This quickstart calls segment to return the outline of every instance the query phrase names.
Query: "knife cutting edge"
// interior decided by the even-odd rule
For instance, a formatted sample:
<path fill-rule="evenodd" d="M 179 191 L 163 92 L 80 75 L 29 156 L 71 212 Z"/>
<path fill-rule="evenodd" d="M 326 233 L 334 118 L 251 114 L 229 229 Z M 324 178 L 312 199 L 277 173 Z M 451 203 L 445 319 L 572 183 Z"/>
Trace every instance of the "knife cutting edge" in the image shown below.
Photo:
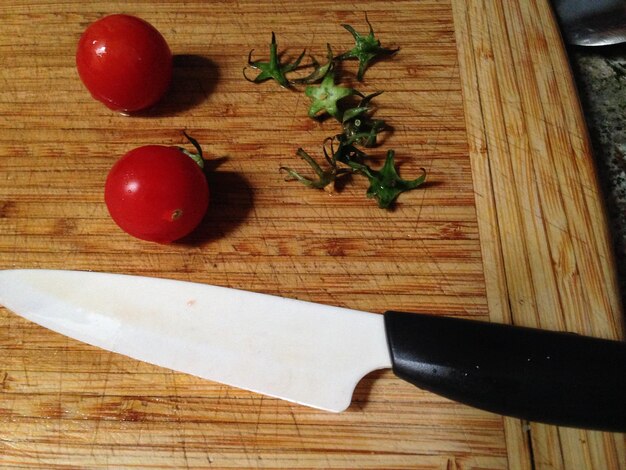
<path fill-rule="evenodd" d="M 218 382 L 328 411 L 341 412 L 349 406 L 355 386 L 368 372 L 389 367 L 399 377 L 419 387 L 468 405 L 500 414 L 559 425 L 626 432 L 626 343 L 563 333 L 440 316 L 389 311 L 382 315 L 253 292 L 182 281 L 117 274 L 59 270 L 0 270 L 0 305 L 35 323 L 75 339 L 132 358 Z"/>

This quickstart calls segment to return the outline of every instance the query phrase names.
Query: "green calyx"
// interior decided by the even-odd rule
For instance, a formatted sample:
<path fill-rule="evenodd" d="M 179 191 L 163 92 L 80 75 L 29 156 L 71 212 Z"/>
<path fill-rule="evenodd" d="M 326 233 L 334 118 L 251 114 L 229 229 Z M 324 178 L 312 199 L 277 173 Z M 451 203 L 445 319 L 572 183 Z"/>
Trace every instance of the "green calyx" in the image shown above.
<path fill-rule="evenodd" d="M 379 170 L 373 170 L 368 166 L 354 161 L 349 163 L 350 167 L 360 174 L 366 177 L 369 181 L 370 185 L 366 193 L 367 197 L 376 199 L 380 208 L 389 208 L 401 193 L 410 190 L 415 189 L 423 184 L 426 178 L 426 171 L 422 168 L 422 175 L 413 180 L 405 180 L 399 177 L 394 161 L 394 150 L 388 150 L 383 167 Z"/>
<path fill-rule="evenodd" d="M 353 37 L 355 41 L 355 46 L 350 50 L 336 57 L 335 60 L 344 60 L 355 59 L 359 61 L 357 76 L 358 81 L 362 81 L 365 71 L 370 63 L 375 59 L 382 56 L 387 56 L 395 54 L 400 48 L 390 49 L 382 47 L 380 41 L 376 38 L 371 24 L 366 15 L 365 18 L 369 28 L 369 34 L 364 36 L 357 32 L 352 26 L 345 24 L 341 24 Z"/>
<path fill-rule="evenodd" d="M 332 50 L 330 44 L 327 43 L 327 59 L 326 63 L 322 65 L 312 56 L 310 56 L 311 60 L 310 66 L 314 68 L 313 72 L 307 76 L 297 79 L 291 80 L 291 84 L 312 84 L 318 82 L 323 79 L 326 75 L 330 73 L 333 68 L 335 64 Z"/>
<path fill-rule="evenodd" d="M 335 84 L 335 79 L 333 71 L 331 69 L 324 77 L 322 81 L 319 85 L 308 85 L 305 90 L 305 95 L 312 100 L 308 113 L 308 117 L 315 118 L 326 113 L 341 122 L 342 120 L 342 113 L 339 107 L 339 101 L 349 96 L 357 95 L 364 96 L 359 92 L 352 88 L 342 86 Z"/>
<path fill-rule="evenodd" d="M 325 160 L 327 164 L 327 168 L 323 169 L 312 157 L 301 148 L 297 150 L 296 154 L 310 165 L 317 177 L 316 179 L 309 178 L 302 175 L 289 167 L 281 167 L 280 170 L 286 172 L 290 179 L 299 181 L 309 187 L 317 189 L 323 189 L 329 192 L 334 191 L 336 181 L 344 176 L 354 172 L 351 168 L 347 167 L 342 168 L 338 167 L 338 162 L 347 165 L 352 161 L 362 161 L 365 156 L 365 154 L 352 145 L 347 143 L 339 138 L 339 147 L 335 149 L 333 138 L 327 138 L 323 150 Z M 330 146 L 330 152 L 327 150 Z"/>
<path fill-rule="evenodd" d="M 287 173 L 291 179 L 299 181 L 306 186 L 317 189 L 324 189 L 330 192 L 332 192 L 334 188 L 334 184 L 338 176 L 338 172 L 336 162 L 332 162 L 327 158 L 329 165 L 327 169 L 323 169 L 312 157 L 301 148 L 298 148 L 296 154 L 311 166 L 317 177 L 316 179 L 309 178 L 302 175 L 289 167 L 280 167 L 280 170 Z"/>
<path fill-rule="evenodd" d="M 343 113 L 342 124 L 345 137 L 352 143 L 356 143 L 365 147 L 374 147 L 376 144 L 377 134 L 386 129 L 386 124 L 384 120 L 376 119 L 372 119 L 372 108 L 369 104 L 374 97 L 378 96 L 383 92 L 376 92 L 364 97 L 361 101 L 358 106 L 348 109 Z"/>
<path fill-rule="evenodd" d="M 298 68 L 306 51 L 303 51 L 296 60 L 291 63 L 281 64 L 277 49 L 277 44 L 274 32 L 273 31 L 270 46 L 270 55 L 269 62 L 256 61 L 252 61 L 252 56 L 253 50 L 250 51 L 248 57 L 248 66 L 261 71 L 254 79 L 250 79 L 246 76 L 244 67 L 244 78 L 249 81 L 255 83 L 260 83 L 272 79 L 279 83 L 283 88 L 290 88 L 290 83 L 286 76 L 286 74 Z"/>

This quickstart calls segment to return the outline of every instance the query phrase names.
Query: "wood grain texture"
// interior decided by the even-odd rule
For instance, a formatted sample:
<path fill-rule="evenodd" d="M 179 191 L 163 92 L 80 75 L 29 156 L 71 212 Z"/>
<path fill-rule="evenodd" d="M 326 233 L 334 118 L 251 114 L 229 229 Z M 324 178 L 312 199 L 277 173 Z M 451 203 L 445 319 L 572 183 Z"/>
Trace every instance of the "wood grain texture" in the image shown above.
<path fill-rule="evenodd" d="M 624 329 L 606 224 L 593 166 L 593 160 L 566 58 L 551 11 L 545 2 L 496 2 L 474 0 L 453 3 L 466 111 L 477 207 L 480 235 L 483 252 L 491 320 L 612 338 L 622 338 Z M 583 431 L 536 424 L 530 424 L 528 440 L 521 440 L 524 424 L 508 418 L 505 424 L 511 466 L 517 468 L 622 468 L 626 465 L 626 443 L 624 435 Z"/>
<path fill-rule="evenodd" d="M 0 268 L 25 267 L 88 269 L 175 278 L 241 288 L 376 312 L 397 309 L 518 323 L 616 338 L 622 326 L 604 220 L 585 129 L 548 2 L 428 1 L 368 2 L 183 2 L 29 2 L 20 0 L 0 6 Z M 526 424 L 460 405 L 417 389 L 386 372 L 371 373 L 358 385 L 350 410 L 335 416 L 144 364 L 64 338 L 0 309 L 0 466 L 23 468 L 456 468 L 620 468 L 626 460 L 624 436 Z M 369 68 L 364 83 L 354 85 L 365 93 L 383 89 L 376 113 L 395 129 L 373 154 L 380 162 L 387 148 L 394 148 L 404 176 L 417 175 L 422 166 L 428 171 L 428 186 L 401 196 L 396 210 L 386 213 L 365 197 L 366 184 L 358 179 L 332 196 L 284 181 L 278 169 L 282 164 L 305 170 L 294 151 L 300 146 L 320 158 L 322 140 L 337 131 L 332 121 L 320 123 L 305 118 L 309 100 L 301 93 L 246 82 L 241 73 L 250 49 L 265 58 L 271 31 L 276 32 L 280 50 L 293 57 L 304 48 L 323 57 L 327 41 L 337 50 L 351 48 L 353 38 L 339 25 L 346 22 L 365 33 L 364 12 L 385 44 L 402 48 L 395 57 Z M 108 168 L 126 151 L 143 144 L 184 145 L 183 128 L 200 141 L 213 164 L 211 208 L 199 230 L 178 244 L 158 245 L 131 239 L 112 223 L 101 198 Z M 167 39 L 175 56 L 174 82 L 166 98 L 152 111 L 133 117 L 117 116 L 92 99 L 79 81 L 74 64 L 75 46 L 84 27 L 101 16 L 117 11 L 138 15 L 155 25 Z"/>

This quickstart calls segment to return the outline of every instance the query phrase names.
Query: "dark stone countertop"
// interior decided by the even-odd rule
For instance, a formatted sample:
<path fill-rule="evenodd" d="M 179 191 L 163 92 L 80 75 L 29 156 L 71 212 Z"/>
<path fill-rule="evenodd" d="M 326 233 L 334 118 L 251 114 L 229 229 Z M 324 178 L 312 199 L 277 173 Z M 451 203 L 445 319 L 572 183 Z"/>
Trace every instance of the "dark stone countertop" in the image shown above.
<path fill-rule="evenodd" d="M 568 52 L 588 127 L 594 154 L 599 181 L 604 194 L 604 201 L 609 221 L 609 227 L 613 237 L 614 250 L 619 284 L 623 304 L 626 308 L 626 43 L 613 46 L 593 47 L 569 46 Z"/>

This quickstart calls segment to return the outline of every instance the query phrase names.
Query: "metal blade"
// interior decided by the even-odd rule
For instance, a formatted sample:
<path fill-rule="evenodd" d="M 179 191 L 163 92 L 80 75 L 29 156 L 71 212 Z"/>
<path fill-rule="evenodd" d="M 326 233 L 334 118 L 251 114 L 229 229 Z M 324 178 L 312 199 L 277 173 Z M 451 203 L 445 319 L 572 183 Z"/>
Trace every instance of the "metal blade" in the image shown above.
<path fill-rule="evenodd" d="M 303 301 L 196 283 L 126 275 L 75 271 L 35 270 L 0 270 L 0 304 L 29 320 L 74 339 L 140 360 L 222 383 L 325 410 L 339 412 L 349 406 L 354 388 L 360 379 L 371 370 L 391 367 L 383 316 Z"/>

